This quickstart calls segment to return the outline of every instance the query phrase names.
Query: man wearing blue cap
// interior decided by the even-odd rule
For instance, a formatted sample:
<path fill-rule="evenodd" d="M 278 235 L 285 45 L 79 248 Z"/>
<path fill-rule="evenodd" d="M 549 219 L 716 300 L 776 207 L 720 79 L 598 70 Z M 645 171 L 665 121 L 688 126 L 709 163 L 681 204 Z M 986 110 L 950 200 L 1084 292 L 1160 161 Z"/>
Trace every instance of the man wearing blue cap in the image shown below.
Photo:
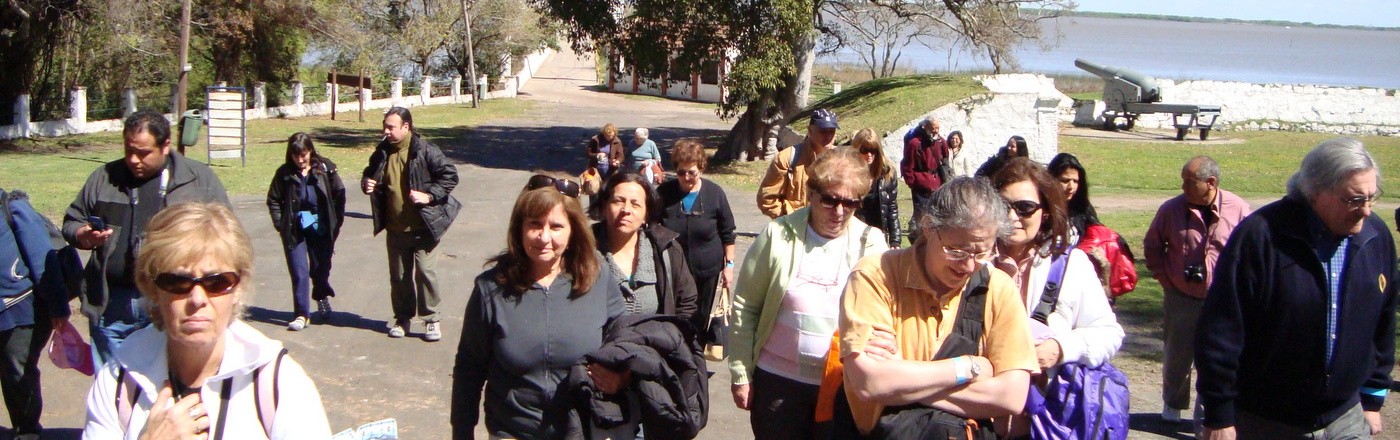
<path fill-rule="evenodd" d="M 837 130 L 839 126 L 836 114 L 829 109 L 818 109 L 812 113 L 805 138 L 802 143 L 781 150 L 771 163 L 769 168 L 760 185 L 757 196 L 759 210 L 772 219 L 792 212 L 806 205 L 806 168 L 821 154 L 833 148 Z"/>

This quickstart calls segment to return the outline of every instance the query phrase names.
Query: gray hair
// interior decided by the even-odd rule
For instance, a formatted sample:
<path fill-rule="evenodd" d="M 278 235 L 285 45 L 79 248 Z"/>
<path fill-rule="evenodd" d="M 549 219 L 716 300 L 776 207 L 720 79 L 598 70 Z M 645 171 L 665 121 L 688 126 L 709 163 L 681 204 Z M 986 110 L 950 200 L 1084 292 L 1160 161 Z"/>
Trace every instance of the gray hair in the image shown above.
<path fill-rule="evenodd" d="M 1192 163 L 1198 163 L 1198 167 L 1195 173 L 1195 179 L 1203 182 L 1211 178 L 1215 178 L 1219 181 L 1220 172 L 1218 163 L 1212 158 L 1206 155 L 1198 155 L 1189 160 L 1182 169 L 1187 171 Z"/>
<path fill-rule="evenodd" d="M 928 115 L 922 122 L 921 120 L 920 126 L 925 128 L 929 127 L 938 122 L 938 119 L 933 115 Z"/>
<path fill-rule="evenodd" d="M 1287 195 L 1309 201 L 1317 193 L 1338 187 L 1355 173 L 1372 170 L 1376 172 L 1377 186 L 1381 185 L 1381 172 L 1376 161 L 1359 140 L 1348 138 L 1335 138 L 1320 143 L 1304 156 L 1298 171 L 1287 181 Z"/>
<path fill-rule="evenodd" d="M 915 213 L 920 217 L 918 223 L 921 230 L 927 233 L 933 231 L 952 229 L 970 229 L 995 228 L 998 239 L 1007 236 L 1012 232 L 1008 206 L 988 179 L 981 177 L 972 177 L 962 176 L 943 184 L 932 196 L 926 210 Z"/>
<path fill-rule="evenodd" d="M 649 139 L 649 130 L 646 128 L 636 128 L 634 132 L 635 136 L 639 137 L 643 139 Z"/>

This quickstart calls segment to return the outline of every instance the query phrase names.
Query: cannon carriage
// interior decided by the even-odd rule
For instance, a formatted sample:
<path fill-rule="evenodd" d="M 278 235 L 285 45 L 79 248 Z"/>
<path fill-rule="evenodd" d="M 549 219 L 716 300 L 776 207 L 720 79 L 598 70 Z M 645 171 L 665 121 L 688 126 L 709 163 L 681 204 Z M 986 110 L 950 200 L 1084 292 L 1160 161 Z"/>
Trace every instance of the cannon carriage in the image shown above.
<path fill-rule="evenodd" d="M 1155 79 L 1151 76 L 1127 69 L 1104 66 L 1081 59 L 1076 59 L 1075 66 L 1105 79 L 1103 98 L 1105 106 L 1102 116 L 1105 129 L 1114 130 L 1121 128 L 1131 130 L 1140 116 L 1146 114 L 1171 114 L 1177 140 L 1183 140 L 1192 128 L 1198 130 L 1200 140 L 1206 140 L 1213 125 L 1220 115 L 1221 107 L 1216 105 L 1161 103 L 1161 91 Z M 1118 124 L 1118 119 L 1123 119 L 1123 124 Z"/>

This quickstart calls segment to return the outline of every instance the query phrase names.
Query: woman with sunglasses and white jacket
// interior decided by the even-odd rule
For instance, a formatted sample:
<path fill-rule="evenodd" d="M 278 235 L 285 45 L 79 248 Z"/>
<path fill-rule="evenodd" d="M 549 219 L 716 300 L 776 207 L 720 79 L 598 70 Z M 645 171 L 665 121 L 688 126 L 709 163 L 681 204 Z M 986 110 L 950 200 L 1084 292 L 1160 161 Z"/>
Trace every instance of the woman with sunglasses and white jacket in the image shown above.
<path fill-rule="evenodd" d="M 849 274 L 860 258 L 880 254 L 889 248 L 883 232 L 853 217 L 872 182 L 866 162 L 852 149 L 837 149 L 820 154 L 807 170 L 807 206 L 772 221 L 755 239 L 744 259 L 737 280 L 728 349 L 734 402 L 738 408 L 751 411 L 749 419 L 755 439 L 813 439 L 816 401 L 832 336 L 836 330 L 841 297 Z"/>
<path fill-rule="evenodd" d="M 1120 348 L 1124 332 L 1109 304 L 1093 265 L 1086 254 L 1069 241 L 1069 217 L 1063 190 L 1044 167 L 1026 158 L 1013 158 L 992 177 L 993 184 L 1013 211 L 1013 233 L 998 244 L 996 265 L 1011 276 L 1019 288 L 1029 315 L 1034 313 L 1049 282 L 1057 281 L 1059 285 L 1058 302 L 1043 323 L 1033 320 L 1031 327 L 1037 360 L 1046 376 L 1053 375 L 1053 368 L 1066 363 L 1078 363 L 1092 367 L 1108 362 Z M 1050 280 L 1057 258 L 1068 258 L 1060 280 Z M 1011 436 L 1023 434 L 1018 423 L 1011 428 Z"/>
<path fill-rule="evenodd" d="M 114 353 L 114 357 L 99 371 L 87 398 L 87 418 L 83 439 L 328 439 L 330 431 L 319 393 L 302 367 L 291 358 L 280 342 L 270 339 L 238 318 L 252 298 L 253 250 L 248 236 L 230 209 L 223 205 L 188 202 L 170 206 L 151 219 L 135 270 L 135 280 L 149 309 L 153 325 L 134 332 Z"/>

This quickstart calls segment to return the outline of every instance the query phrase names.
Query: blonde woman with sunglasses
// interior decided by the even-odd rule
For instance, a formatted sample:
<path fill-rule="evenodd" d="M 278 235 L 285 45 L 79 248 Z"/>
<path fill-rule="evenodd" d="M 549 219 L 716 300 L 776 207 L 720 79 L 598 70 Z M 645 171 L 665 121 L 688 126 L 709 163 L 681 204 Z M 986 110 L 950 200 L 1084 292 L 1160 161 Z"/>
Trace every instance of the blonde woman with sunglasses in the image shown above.
<path fill-rule="evenodd" d="M 249 237 L 231 210 L 223 205 L 191 202 L 172 205 L 151 219 L 136 265 L 135 278 L 154 324 L 135 332 L 114 352 L 114 356 L 99 372 L 87 398 L 88 414 L 83 439 L 164 439 L 209 438 L 328 439 L 331 433 L 317 388 L 300 365 L 290 357 L 281 342 L 270 339 L 241 320 L 242 311 L 252 299 L 253 252 Z"/>
<path fill-rule="evenodd" d="M 885 234 L 890 248 L 899 248 L 903 239 L 899 218 L 898 203 L 898 190 L 899 182 L 897 173 L 884 153 L 879 139 L 872 128 L 866 128 L 857 132 L 853 137 L 850 148 L 856 151 L 868 166 L 872 179 L 871 187 L 862 199 L 862 206 L 854 215 L 864 222 L 881 229 Z"/>

